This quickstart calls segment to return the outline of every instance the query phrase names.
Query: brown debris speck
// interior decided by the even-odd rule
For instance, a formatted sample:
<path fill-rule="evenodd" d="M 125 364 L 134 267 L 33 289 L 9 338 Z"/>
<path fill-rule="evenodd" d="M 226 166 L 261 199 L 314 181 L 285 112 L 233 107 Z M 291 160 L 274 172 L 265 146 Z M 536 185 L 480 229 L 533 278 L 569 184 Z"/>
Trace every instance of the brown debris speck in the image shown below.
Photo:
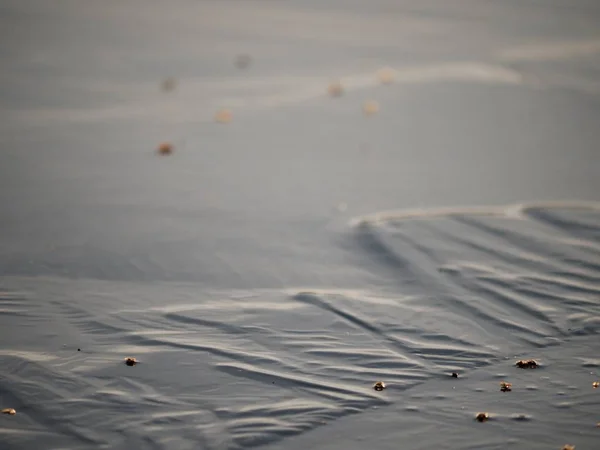
<path fill-rule="evenodd" d="M 488 420 L 489 420 L 490 417 L 488 413 L 484 412 L 480 412 L 476 414 L 475 419 L 480 422 L 484 422 Z"/>
<path fill-rule="evenodd" d="M 14 415 L 16 414 L 16 410 L 12 408 L 6 408 L 1 411 L 4 414 L 10 415 Z"/>
<path fill-rule="evenodd" d="M 173 153 L 174 149 L 173 145 L 169 143 L 165 142 L 163 142 L 158 146 L 157 151 L 158 154 L 164 156 L 170 155 Z"/>
<path fill-rule="evenodd" d="M 173 91 L 176 87 L 177 82 L 176 82 L 175 78 L 171 77 L 167 77 L 169 78 L 164 79 L 161 84 L 161 89 L 165 92 L 169 92 Z"/>
<path fill-rule="evenodd" d="M 377 77 L 380 83 L 385 84 L 390 84 L 394 82 L 396 77 L 396 71 L 390 68 L 381 68 L 377 73 Z"/>
<path fill-rule="evenodd" d="M 500 384 L 500 390 L 503 392 L 508 392 L 512 391 L 512 383 L 502 382 Z"/>
<path fill-rule="evenodd" d="M 563 450 L 575 450 L 575 446 L 574 445 L 566 444 L 565 444 L 562 449 Z"/>
<path fill-rule="evenodd" d="M 217 123 L 225 124 L 230 123 L 233 117 L 232 112 L 228 109 L 222 109 L 218 111 L 217 112 L 214 118 Z"/>
<path fill-rule="evenodd" d="M 379 111 L 379 104 L 375 101 L 370 100 L 372 101 L 366 101 L 363 105 L 363 113 L 367 116 L 371 116 L 377 114 Z"/>
<path fill-rule="evenodd" d="M 126 358 L 125 359 L 125 364 L 128 366 L 133 366 L 139 363 L 138 362 L 136 359 L 137 358 L 129 357 L 128 357 Z"/>
<path fill-rule="evenodd" d="M 600 387 L 600 382 L 596 381 L 592 383 L 593 388 L 596 388 Z"/>
<path fill-rule="evenodd" d="M 532 360 L 521 360 L 517 361 L 515 365 L 520 368 L 525 369 L 535 369 L 539 367 L 539 365 L 536 361 L 531 359 Z"/>
<path fill-rule="evenodd" d="M 342 82 L 337 81 L 336 82 L 332 82 L 328 87 L 327 91 L 330 96 L 335 97 L 339 97 L 343 95 L 344 89 L 341 83 Z"/>
<path fill-rule="evenodd" d="M 240 54 L 235 58 L 234 65 L 239 69 L 246 69 L 251 64 L 252 60 L 251 56 L 246 54 Z"/>
<path fill-rule="evenodd" d="M 373 389 L 377 391 L 381 391 L 385 389 L 386 387 L 385 383 L 381 381 L 377 381 L 373 386 Z"/>

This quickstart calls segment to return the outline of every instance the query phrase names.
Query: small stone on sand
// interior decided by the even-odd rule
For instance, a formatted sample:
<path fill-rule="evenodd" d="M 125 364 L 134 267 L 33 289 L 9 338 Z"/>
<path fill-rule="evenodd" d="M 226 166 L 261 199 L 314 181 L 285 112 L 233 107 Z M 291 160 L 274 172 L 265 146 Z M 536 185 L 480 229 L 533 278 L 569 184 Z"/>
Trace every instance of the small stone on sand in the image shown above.
<path fill-rule="evenodd" d="M 458 378 L 458 374 L 455 372 L 454 371 L 451 375 L 452 378 Z"/>
<path fill-rule="evenodd" d="M 394 82 L 396 77 L 396 71 L 390 68 L 381 68 L 377 73 L 377 77 L 380 83 L 385 84 L 390 84 Z"/>
<path fill-rule="evenodd" d="M 378 381 L 373 385 L 373 389 L 377 391 L 381 391 L 385 389 L 386 387 L 385 383 L 381 381 Z"/>
<path fill-rule="evenodd" d="M 490 417 L 488 413 L 484 412 L 480 412 L 476 414 L 475 419 L 480 422 L 484 422 L 488 420 L 489 420 Z"/>
<path fill-rule="evenodd" d="M 169 92 L 173 91 L 176 87 L 177 83 L 174 77 L 169 77 L 165 79 L 164 79 L 161 84 L 161 89 L 165 92 Z"/>
<path fill-rule="evenodd" d="M 226 124 L 231 122 L 232 118 L 233 118 L 232 113 L 229 109 L 220 109 L 215 115 L 215 120 L 217 123 Z"/>
<path fill-rule="evenodd" d="M 330 96 L 335 97 L 339 97 L 343 95 L 344 89 L 341 83 L 342 82 L 337 81 L 336 82 L 332 82 L 328 87 L 327 91 Z"/>
<path fill-rule="evenodd" d="M 503 392 L 508 392 L 512 391 L 512 383 L 502 382 L 500 384 L 500 390 Z"/>
<path fill-rule="evenodd" d="M 563 450 L 575 450 L 575 446 L 574 445 L 566 444 L 565 444 L 562 449 Z"/>
<path fill-rule="evenodd" d="M 12 408 L 6 408 L 2 410 L 3 415 L 4 414 L 10 415 L 14 415 L 16 414 L 16 410 Z"/>
<path fill-rule="evenodd" d="M 539 364 L 534 360 L 518 360 L 515 365 L 520 368 L 525 369 L 534 369 L 538 368 Z"/>
<path fill-rule="evenodd" d="M 169 143 L 165 142 L 163 142 L 158 146 L 157 151 L 158 154 L 164 156 L 170 155 L 173 153 L 174 149 L 173 145 Z"/>
<path fill-rule="evenodd" d="M 379 104 L 375 101 L 366 101 L 363 105 L 363 112 L 366 116 L 370 116 L 375 114 L 378 113 L 379 109 Z"/>
<path fill-rule="evenodd" d="M 240 54 L 235 58 L 234 65 L 239 69 L 243 69 L 247 68 L 251 64 L 252 60 L 251 56 L 246 54 Z"/>
<path fill-rule="evenodd" d="M 125 359 L 125 364 L 128 366 L 133 366 L 137 364 L 139 362 L 135 359 L 137 358 L 128 357 L 126 358 Z"/>
<path fill-rule="evenodd" d="M 600 387 L 600 382 L 596 381 L 592 383 L 593 388 L 596 388 Z"/>

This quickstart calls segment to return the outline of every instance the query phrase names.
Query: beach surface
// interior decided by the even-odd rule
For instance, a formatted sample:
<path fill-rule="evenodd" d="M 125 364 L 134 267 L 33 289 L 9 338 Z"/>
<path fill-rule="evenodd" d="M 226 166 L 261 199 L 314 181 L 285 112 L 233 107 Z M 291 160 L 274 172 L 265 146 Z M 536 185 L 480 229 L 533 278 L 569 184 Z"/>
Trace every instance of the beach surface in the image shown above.
<path fill-rule="evenodd" d="M 138 0 L 80 1 L 4 0 L 0 8 L 0 410 L 13 407 L 17 414 L 0 414 L 0 449 L 325 449 L 561 449 L 566 443 L 582 450 L 600 448 L 600 356 L 600 6 L 593 0 L 320 1 Z M 536 359 L 537 369 L 516 368 L 519 359 Z M 488 412 L 489 421 L 475 421 L 477 412 Z M 500 392 L 501 381 L 513 384 L 511 392 Z M 140 364 L 126 366 L 124 358 L 135 357 Z M 386 390 L 373 390 L 376 381 L 384 381 Z"/>

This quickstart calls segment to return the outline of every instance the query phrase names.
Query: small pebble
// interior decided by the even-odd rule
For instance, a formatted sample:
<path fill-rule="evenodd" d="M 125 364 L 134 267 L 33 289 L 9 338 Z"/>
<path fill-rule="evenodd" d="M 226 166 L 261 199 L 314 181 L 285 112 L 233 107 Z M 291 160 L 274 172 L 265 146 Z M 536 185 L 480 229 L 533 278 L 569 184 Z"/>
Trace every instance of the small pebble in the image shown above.
<path fill-rule="evenodd" d="M 342 82 L 337 81 L 332 83 L 328 86 L 328 87 L 327 91 L 330 96 L 335 97 L 339 97 L 343 95 L 344 89 L 341 83 Z"/>
<path fill-rule="evenodd" d="M 80 349 L 79 347 L 77 350 L 78 352 L 82 350 Z"/>
<path fill-rule="evenodd" d="M 562 449 L 563 450 L 575 450 L 575 446 L 574 445 L 566 444 L 565 444 Z"/>
<path fill-rule="evenodd" d="M 500 390 L 503 392 L 508 392 L 512 391 L 512 383 L 502 382 L 500 384 Z"/>
<path fill-rule="evenodd" d="M 452 378 L 458 378 L 458 374 L 455 372 L 454 371 L 451 375 Z"/>
<path fill-rule="evenodd" d="M 171 77 L 167 77 L 169 78 L 164 79 L 161 84 L 161 88 L 164 92 L 168 92 L 173 91 L 176 87 L 176 83 L 177 85 L 175 78 Z"/>
<path fill-rule="evenodd" d="M 234 65 L 239 69 L 246 69 L 251 64 L 252 60 L 251 56 L 250 56 L 246 54 L 240 54 L 235 58 Z"/>
<path fill-rule="evenodd" d="M 173 145 L 169 143 L 165 142 L 163 142 L 158 146 L 157 151 L 158 154 L 164 156 L 172 154 L 174 150 Z"/>
<path fill-rule="evenodd" d="M 363 113 L 367 116 L 369 116 L 377 114 L 379 110 L 379 104 L 375 101 L 366 101 L 363 105 Z"/>
<path fill-rule="evenodd" d="M 12 408 L 6 408 L 1 411 L 4 414 L 10 415 L 14 415 L 16 414 L 16 410 Z"/>
<path fill-rule="evenodd" d="M 534 360 L 518 360 L 515 365 L 520 368 L 525 369 L 534 369 L 538 368 L 539 364 Z"/>
<path fill-rule="evenodd" d="M 128 357 L 126 358 L 125 359 L 125 364 L 128 366 L 133 366 L 137 364 L 139 362 L 135 359 L 137 358 Z"/>
<path fill-rule="evenodd" d="M 218 111 L 217 112 L 214 118 L 217 123 L 225 124 L 230 123 L 233 117 L 232 112 L 228 109 L 222 109 Z"/>
<path fill-rule="evenodd" d="M 480 422 L 484 422 L 488 420 L 489 420 L 490 417 L 488 413 L 484 412 L 479 412 L 478 414 L 477 412 L 475 419 Z"/>
<path fill-rule="evenodd" d="M 389 68 L 381 68 L 377 73 L 377 77 L 381 84 L 390 84 L 394 82 L 396 77 L 396 73 L 393 69 Z"/>
<path fill-rule="evenodd" d="M 600 382 L 596 381 L 592 383 L 593 388 L 596 388 L 600 387 Z"/>
<path fill-rule="evenodd" d="M 378 381 L 373 385 L 373 389 L 377 391 L 381 391 L 385 389 L 386 387 L 385 383 L 381 381 Z"/>

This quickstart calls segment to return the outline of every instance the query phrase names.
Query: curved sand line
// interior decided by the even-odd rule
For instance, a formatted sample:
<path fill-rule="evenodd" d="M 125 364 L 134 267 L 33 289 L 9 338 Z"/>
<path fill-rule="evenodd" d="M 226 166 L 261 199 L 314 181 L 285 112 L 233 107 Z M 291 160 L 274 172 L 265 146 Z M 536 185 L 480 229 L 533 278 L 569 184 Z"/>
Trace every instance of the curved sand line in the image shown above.
<path fill-rule="evenodd" d="M 440 208 L 428 208 L 384 211 L 351 219 L 350 226 L 354 227 L 366 224 L 376 225 L 395 220 L 400 220 L 426 218 L 437 218 L 459 216 L 490 216 L 511 218 L 518 219 L 524 219 L 531 210 L 542 208 L 551 209 L 559 209 L 600 211 L 600 202 L 580 201 L 549 201 L 547 202 L 541 202 L 523 203 L 501 206 L 460 207 Z"/>

